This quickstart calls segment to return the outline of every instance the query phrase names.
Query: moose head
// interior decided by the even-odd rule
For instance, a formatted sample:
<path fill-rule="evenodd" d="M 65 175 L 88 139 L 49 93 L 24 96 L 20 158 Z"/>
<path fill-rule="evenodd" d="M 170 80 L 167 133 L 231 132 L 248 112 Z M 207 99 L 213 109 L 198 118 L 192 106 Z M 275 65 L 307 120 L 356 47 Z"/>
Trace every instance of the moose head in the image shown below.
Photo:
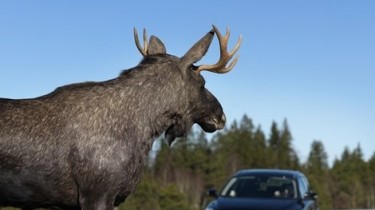
<path fill-rule="evenodd" d="M 210 91 L 205 88 L 205 81 L 200 72 L 203 71 L 208 71 L 221 74 L 229 72 L 236 64 L 238 60 L 238 55 L 230 62 L 233 57 L 240 47 L 242 40 L 242 35 L 238 40 L 233 50 L 228 53 L 227 46 L 230 33 L 228 27 L 224 37 L 220 32 L 217 27 L 213 25 L 213 29 L 210 31 L 196 43 L 180 58 L 166 53 L 166 49 L 162 41 L 155 36 L 150 36 L 149 42 L 146 34 L 146 30 L 143 31 L 143 48 L 139 41 L 137 30 L 134 28 L 134 35 L 136 46 L 144 58 L 140 65 L 149 63 L 153 63 L 153 60 L 158 60 L 158 63 L 168 63 L 168 65 L 163 65 L 164 70 L 171 72 L 175 72 L 178 76 L 174 78 L 174 93 L 177 93 L 174 103 L 180 108 L 172 116 L 174 120 L 166 130 L 165 135 L 167 141 L 170 145 L 175 138 L 184 136 L 190 129 L 192 125 L 196 123 L 206 132 L 213 132 L 221 129 L 225 127 L 226 118 L 221 105 L 214 95 Z M 216 64 L 210 65 L 193 65 L 197 62 L 206 54 L 215 34 L 216 34 L 220 45 L 220 59 Z"/>

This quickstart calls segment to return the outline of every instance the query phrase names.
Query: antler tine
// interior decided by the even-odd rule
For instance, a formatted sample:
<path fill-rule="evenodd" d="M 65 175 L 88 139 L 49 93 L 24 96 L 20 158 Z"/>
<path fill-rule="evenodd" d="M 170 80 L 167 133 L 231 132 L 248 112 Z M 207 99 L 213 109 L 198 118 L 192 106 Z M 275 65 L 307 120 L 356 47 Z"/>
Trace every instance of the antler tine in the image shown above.
<path fill-rule="evenodd" d="M 143 49 L 139 41 L 137 29 L 135 27 L 134 29 L 134 36 L 136 45 L 140 53 L 144 56 L 146 56 L 147 55 L 148 43 L 146 31 L 146 29 L 143 30 L 143 39 L 144 45 Z"/>
<path fill-rule="evenodd" d="M 144 47 L 144 51 L 147 55 L 148 45 L 148 41 L 146 29 L 144 27 L 143 32 L 143 37 Z"/>
<path fill-rule="evenodd" d="M 242 42 L 242 34 L 239 38 L 234 48 L 229 52 L 227 50 L 227 46 L 230 34 L 230 30 L 227 26 L 225 37 L 224 35 L 224 38 L 218 29 L 214 24 L 213 28 L 218 38 L 220 47 L 220 58 L 218 62 L 216 64 L 212 65 L 202 65 L 197 68 L 196 71 L 198 73 L 204 70 L 216 73 L 226 73 L 233 69 L 233 68 L 236 64 L 238 60 L 239 56 L 236 56 L 232 62 L 227 66 L 228 63 L 233 57 L 240 47 L 240 46 Z"/>

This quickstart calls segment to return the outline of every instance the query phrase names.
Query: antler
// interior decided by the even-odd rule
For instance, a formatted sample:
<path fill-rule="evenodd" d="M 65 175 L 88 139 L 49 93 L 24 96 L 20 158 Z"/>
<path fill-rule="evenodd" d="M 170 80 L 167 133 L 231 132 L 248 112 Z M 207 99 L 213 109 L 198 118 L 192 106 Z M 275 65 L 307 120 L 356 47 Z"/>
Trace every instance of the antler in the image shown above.
<path fill-rule="evenodd" d="M 238 50 L 241 44 L 242 40 L 242 34 L 239 38 L 233 50 L 229 52 L 227 50 L 227 46 L 230 33 L 229 28 L 226 29 L 226 33 L 224 37 L 222 36 L 220 32 L 214 24 L 213 28 L 218 38 L 220 46 L 220 58 L 218 62 L 216 64 L 212 65 L 200 65 L 196 70 L 197 74 L 198 73 L 204 70 L 210 71 L 216 73 L 224 73 L 228 72 L 233 69 L 233 68 L 236 64 L 238 60 L 239 56 L 236 56 L 232 62 L 227 66 L 227 64 Z"/>
<path fill-rule="evenodd" d="M 138 34 L 136 28 L 134 28 L 134 36 L 136 45 L 138 49 L 143 56 L 146 56 L 147 55 L 148 45 L 148 41 L 147 36 L 146 29 L 143 30 L 143 41 L 144 43 L 143 50 L 140 43 L 139 42 Z"/>

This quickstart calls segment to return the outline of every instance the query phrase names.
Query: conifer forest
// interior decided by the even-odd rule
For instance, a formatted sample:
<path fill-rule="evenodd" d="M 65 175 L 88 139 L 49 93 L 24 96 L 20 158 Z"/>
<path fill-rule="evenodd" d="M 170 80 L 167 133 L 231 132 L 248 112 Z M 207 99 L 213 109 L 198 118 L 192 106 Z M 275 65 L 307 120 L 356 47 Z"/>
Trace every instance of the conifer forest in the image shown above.
<path fill-rule="evenodd" d="M 244 115 L 240 121 L 235 121 L 224 130 L 208 139 L 204 132 L 195 130 L 189 136 L 174 143 L 170 149 L 161 139 L 156 143 L 158 148 L 156 154 L 150 154 L 150 163 L 144 170 L 143 178 L 136 191 L 119 209 L 173 210 L 177 209 L 196 210 L 203 209 L 210 199 L 207 195 L 207 190 L 213 187 L 220 190 L 231 175 L 240 169 L 251 168 L 276 168 L 301 170 L 308 178 L 313 190 L 317 192 L 320 209 L 364 209 L 375 208 L 375 152 L 369 160 L 364 160 L 360 145 L 353 149 L 345 148 L 337 148 L 343 151 L 340 158 L 335 159 L 333 163 L 329 165 L 327 154 L 324 147 L 323 140 L 311 140 L 310 152 L 306 161 L 302 162 L 293 147 L 293 138 L 286 119 L 281 126 L 275 122 L 271 123 L 269 135 L 259 126 L 255 126 L 250 118 Z"/>

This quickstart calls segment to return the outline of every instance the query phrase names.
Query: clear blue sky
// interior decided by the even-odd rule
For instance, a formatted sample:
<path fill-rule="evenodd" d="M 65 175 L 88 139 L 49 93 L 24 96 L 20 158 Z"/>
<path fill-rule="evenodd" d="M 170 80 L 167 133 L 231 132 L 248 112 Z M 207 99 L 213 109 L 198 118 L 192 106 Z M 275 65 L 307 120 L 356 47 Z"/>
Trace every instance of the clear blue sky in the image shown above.
<path fill-rule="evenodd" d="M 142 59 L 133 42 L 133 27 L 147 28 L 149 34 L 154 34 L 160 37 L 166 45 L 168 53 L 180 56 L 215 24 L 224 32 L 226 25 L 231 27 L 231 47 L 239 35 L 243 35 L 244 40 L 239 53 L 241 58 L 233 71 L 224 75 L 209 73 L 203 73 L 207 81 L 207 87 L 215 94 L 222 104 L 230 123 L 235 119 L 239 120 L 245 113 L 268 134 L 272 120 L 282 125 L 283 119 L 287 119 L 293 135 L 295 149 L 303 160 L 307 157 L 311 143 L 314 139 L 322 141 L 331 161 L 340 156 L 345 146 L 353 150 L 359 143 L 367 160 L 374 152 L 375 147 L 375 1 L 369 0 L 354 1 L 348 0 L 281 1 L 277 0 L 200 1 L 196 0 L 182 1 L 107 1 L 87 0 L 79 1 L 67 0 L 61 1 L 39 0 L 33 1 L 9 0 L 0 0 L 0 97 L 15 98 L 26 98 L 39 96 L 50 92 L 59 86 L 73 82 L 106 80 L 117 76 L 121 70 L 135 66 Z M 201 63 L 214 63 L 219 55 L 216 40 Z"/>

